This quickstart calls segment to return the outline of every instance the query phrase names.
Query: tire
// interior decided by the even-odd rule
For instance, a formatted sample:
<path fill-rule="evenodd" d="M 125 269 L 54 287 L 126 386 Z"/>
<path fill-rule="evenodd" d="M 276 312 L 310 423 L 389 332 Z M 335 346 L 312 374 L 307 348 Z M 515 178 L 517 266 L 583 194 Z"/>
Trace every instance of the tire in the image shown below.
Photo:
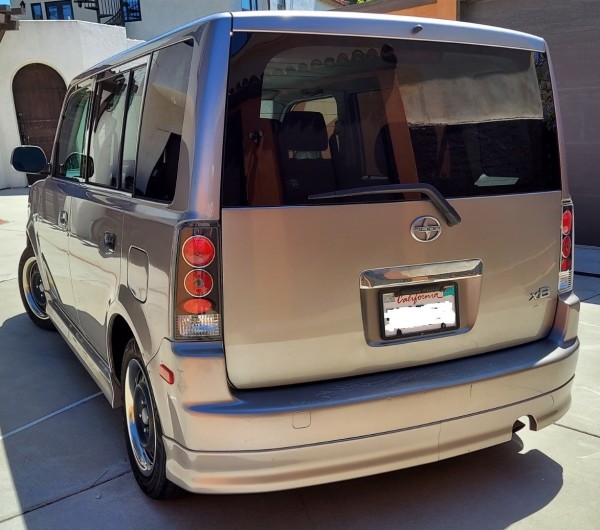
<path fill-rule="evenodd" d="M 46 301 L 45 290 L 36 257 L 31 246 L 28 245 L 23 252 L 19 262 L 18 273 L 19 287 L 21 299 L 28 316 L 38 327 L 47 330 L 56 330 L 46 312 Z"/>
<path fill-rule="evenodd" d="M 123 424 L 128 455 L 132 471 L 138 485 L 147 496 L 153 499 L 165 499 L 170 498 L 178 492 L 179 488 L 166 478 L 166 455 L 162 438 L 162 431 L 158 414 L 147 374 L 139 348 L 133 337 L 128 343 L 125 349 L 121 373 Z"/>

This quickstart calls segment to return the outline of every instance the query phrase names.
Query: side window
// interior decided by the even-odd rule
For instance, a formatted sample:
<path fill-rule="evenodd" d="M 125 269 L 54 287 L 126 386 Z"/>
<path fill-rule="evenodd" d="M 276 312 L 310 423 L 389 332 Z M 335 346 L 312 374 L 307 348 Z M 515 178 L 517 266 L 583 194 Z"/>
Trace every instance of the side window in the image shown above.
<path fill-rule="evenodd" d="M 143 90 L 146 74 L 146 67 L 135 69 L 132 73 L 131 71 L 131 76 L 127 106 L 127 110 L 123 146 L 122 166 L 121 177 L 121 188 L 128 191 L 133 191 L 134 187 L 134 180 L 136 165 L 136 160 L 143 95 Z"/>
<path fill-rule="evenodd" d="M 97 82 L 94 100 L 94 110 L 92 118 L 89 155 L 93 165 L 93 171 L 89 168 L 87 176 L 89 182 L 98 185 L 112 187 L 119 187 L 119 157 L 127 97 L 127 87 L 129 74 L 125 73 L 103 79 Z"/>
<path fill-rule="evenodd" d="M 178 167 L 182 131 L 193 47 L 190 42 L 184 42 L 163 49 L 153 54 L 146 93 L 140 136 L 134 195 L 160 201 L 171 202 L 174 197 Z"/>
<path fill-rule="evenodd" d="M 78 179 L 83 178 L 85 167 L 85 155 L 86 125 L 91 96 L 91 84 L 76 89 L 69 97 L 62 119 L 56 154 L 55 176 L 72 179 Z"/>
<path fill-rule="evenodd" d="M 42 10 L 41 3 L 31 3 L 32 20 L 43 20 L 43 15 Z"/>

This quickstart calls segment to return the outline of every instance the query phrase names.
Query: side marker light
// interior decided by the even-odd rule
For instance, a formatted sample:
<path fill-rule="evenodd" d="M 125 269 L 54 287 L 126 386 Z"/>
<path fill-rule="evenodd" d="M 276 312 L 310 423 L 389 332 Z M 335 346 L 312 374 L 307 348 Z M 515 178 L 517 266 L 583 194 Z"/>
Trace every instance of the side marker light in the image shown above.
<path fill-rule="evenodd" d="M 171 386 L 174 382 L 174 373 L 168 368 L 164 365 L 162 363 L 159 367 L 159 373 L 160 377 L 164 379 Z"/>

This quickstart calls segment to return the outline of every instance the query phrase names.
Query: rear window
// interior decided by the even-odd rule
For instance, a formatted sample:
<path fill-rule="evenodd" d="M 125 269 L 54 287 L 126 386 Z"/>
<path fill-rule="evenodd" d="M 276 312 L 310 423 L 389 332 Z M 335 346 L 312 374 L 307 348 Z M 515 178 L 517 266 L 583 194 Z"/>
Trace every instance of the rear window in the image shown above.
<path fill-rule="evenodd" d="M 402 194 L 355 195 L 343 198 L 328 197 L 336 191 L 358 188 L 423 183 L 433 185 L 447 198 L 551 191 L 560 188 L 557 134 L 551 84 L 545 55 L 534 52 L 485 46 L 383 39 L 283 34 L 237 34 L 233 36 L 229 78 L 222 201 L 224 207 L 304 205 L 350 202 L 402 201 Z"/>

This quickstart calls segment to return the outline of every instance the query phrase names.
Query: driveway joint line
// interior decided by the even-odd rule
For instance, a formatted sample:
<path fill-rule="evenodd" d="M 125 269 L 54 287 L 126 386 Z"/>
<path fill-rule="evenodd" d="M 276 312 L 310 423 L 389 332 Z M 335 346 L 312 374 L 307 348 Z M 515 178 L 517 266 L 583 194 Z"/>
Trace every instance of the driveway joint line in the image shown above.
<path fill-rule="evenodd" d="M 587 298 L 584 299 L 582 298 L 581 297 L 580 302 L 584 302 L 584 303 L 588 301 L 598 297 L 599 295 L 600 297 L 600 293 L 599 293 L 592 295 Z"/>
<path fill-rule="evenodd" d="M 579 429 L 562 424 L 559 423 L 555 423 L 556 426 L 560 427 L 580 433 L 586 435 L 594 437 L 600 439 L 600 435 L 595 434 Z"/>
<path fill-rule="evenodd" d="M 5 434 L 0 435 L 0 441 L 4 440 L 12 436 L 37 425 L 62 413 L 72 409 L 103 394 L 101 391 L 96 393 L 64 407 L 29 423 Z"/>
<path fill-rule="evenodd" d="M 130 469 L 109 478 L 102 482 L 95 482 L 91 485 L 75 492 L 68 494 L 56 499 L 40 504 L 26 510 L 21 513 L 10 516 L 5 519 L 0 519 L 0 524 L 29 514 L 33 512 L 50 506 L 54 504 L 78 495 L 85 492 L 124 476 L 132 473 Z"/>
<path fill-rule="evenodd" d="M 598 273 L 585 272 L 583 271 L 579 272 L 575 271 L 575 275 L 583 276 L 587 277 L 591 277 L 600 278 L 600 274 Z"/>

